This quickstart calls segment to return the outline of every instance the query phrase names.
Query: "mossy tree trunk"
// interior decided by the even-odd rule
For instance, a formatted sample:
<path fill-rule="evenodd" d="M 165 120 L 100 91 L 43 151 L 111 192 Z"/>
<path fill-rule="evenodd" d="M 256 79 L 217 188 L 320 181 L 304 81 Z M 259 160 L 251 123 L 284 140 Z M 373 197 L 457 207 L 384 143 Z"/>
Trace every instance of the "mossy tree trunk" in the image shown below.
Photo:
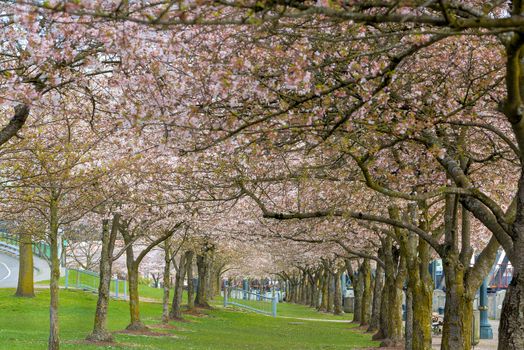
<path fill-rule="evenodd" d="M 441 350 L 467 350 L 471 349 L 473 300 L 478 289 L 494 263 L 499 245 L 496 239 L 492 237 L 482 252 L 477 258 L 473 266 L 469 266 L 473 252 L 471 246 L 470 215 L 463 207 L 460 211 L 462 218 L 461 222 L 462 226 L 459 245 L 458 226 L 458 221 L 460 198 L 454 195 L 447 195 L 446 200 L 445 223 L 445 241 L 444 248 L 438 253 L 442 256 L 446 285 L 446 301 Z"/>
<path fill-rule="evenodd" d="M 441 350 L 467 350 L 471 349 L 472 331 L 472 324 L 473 304 L 474 296 L 469 293 L 464 284 L 464 269 L 460 266 L 454 266 L 448 261 L 444 261 L 444 271 L 446 282 L 446 293 L 445 316 L 445 321 L 443 327 L 442 343 Z"/>
<path fill-rule="evenodd" d="M 87 338 L 88 341 L 103 342 L 110 342 L 114 340 L 111 334 L 107 329 L 107 314 L 110 296 L 110 286 L 112 270 L 112 265 L 114 260 L 113 255 L 116 238 L 119 226 L 120 214 L 114 214 L 112 221 L 111 228 L 109 231 L 109 220 L 103 220 L 102 225 L 102 246 L 99 266 L 100 278 L 98 293 L 97 306 L 95 312 L 95 316 L 93 330 Z"/>
<path fill-rule="evenodd" d="M 60 275 L 59 246 L 59 242 L 58 232 L 59 228 L 58 207 L 59 195 L 52 191 L 52 192 L 49 204 L 50 214 L 50 229 L 49 233 L 50 253 L 51 270 L 50 283 L 50 331 L 48 343 L 48 350 L 58 350 L 60 345 L 59 330 L 58 308 L 59 300 L 59 281 Z"/>
<path fill-rule="evenodd" d="M 509 350 L 524 349 L 524 279 L 524 270 L 522 267 L 524 263 L 519 264 L 521 265 L 514 266 L 514 270 L 511 283 L 508 288 L 506 296 L 503 303 L 501 320 L 499 328 L 499 334 L 511 336 L 499 336 L 498 349 L 507 349 Z M 521 252 L 524 251 L 524 247 L 523 245 Z M 512 262 L 517 261 L 516 257 Z"/>
<path fill-rule="evenodd" d="M 354 293 L 354 313 L 353 322 L 360 324 L 362 319 L 362 298 L 364 291 L 364 281 L 362 273 L 362 264 L 360 264 L 358 269 L 353 278 L 352 281 L 354 281 L 353 285 Z"/>
<path fill-rule="evenodd" d="M 334 285 L 334 311 L 333 311 L 335 315 L 340 315 L 344 314 L 343 308 L 342 305 L 342 293 L 341 278 L 343 271 L 343 269 L 339 268 L 338 267 L 333 275 L 333 277 L 335 282 Z"/>
<path fill-rule="evenodd" d="M 195 306 L 205 308 L 209 308 L 208 297 L 208 288 L 207 284 L 208 280 L 210 254 L 211 254 L 214 247 L 206 242 L 202 247 L 200 252 L 197 256 L 196 260 L 197 264 L 198 278 L 198 285 L 196 294 L 195 299 Z"/>
<path fill-rule="evenodd" d="M 327 312 L 328 308 L 328 299 L 329 297 L 328 292 L 329 294 L 328 286 L 329 280 L 328 276 L 329 272 L 324 266 L 322 274 L 321 301 L 319 311 L 326 312 Z"/>
<path fill-rule="evenodd" d="M 193 276 L 193 267 L 194 253 L 192 250 L 188 250 L 187 252 L 186 250 L 186 268 L 185 268 L 187 276 L 188 300 L 188 310 L 193 310 L 194 308 L 194 293 L 195 295 Z"/>
<path fill-rule="evenodd" d="M 315 288 L 313 297 L 314 299 L 312 304 L 317 310 L 321 308 L 321 304 L 322 282 L 323 278 L 322 277 L 322 269 L 318 268 L 315 274 Z"/>
<path fill-rule="evenodd" d="M 34 267 L 33 262 L 32 239 L 32 234 L 24 232 L 20 234 L 19 245 L 19 268 L 17 289 L 15 295 L 19 297 L 34 297 L 34 278 L 33 273 Z"/>
<path fill-rule="evenodd" d="M 333 312 L 334 304 L 334 285 L 333 274 L 331 270 L 331 263 L 329 266 L 327 278 L 328 279 L 327 286 L 328 293 L 327 304 L 327 312 Z"/>
<path fill-rule="evenodd" d="M 130 313 L 130 324 L 126 328 L 126 329 L 135 331 L 146 330 L 147 328 L 142 322 L 140 318 L 139 295 L 139 274 L 138 267 L 139 265 L 134 262 L 132 258 L 128 258 L 127 266 L 128 278 L 128 289 Z"/>
<path fill-rule="evenodd" d="M 407 270 L 406 313 L 406 319 L 405 334 L 406 344 L 405 348 L 411 350 L 431 350 L 432 337 L 431 328 L 433 284 L 428 268 L 430 261 L 430 248 L 429 244 L 421 239 L 416 235 L 406 230 L 401 230 L 395 227 L 394 231 L 400 248 L 400 253 L 405 261 Z M 414 225 L 419 225 L 423 230 L 427 230 L 427 215 L 423 215 L 420 219 L 420 224 L 417 215 L 418 211 L 416 205 L 409 205 L 408 210 L 405 216 L 407 221 Z M 389 208 L 390 217 L 395 220 L 400 221 L 400 215 L 398 207 L 393 206 Z M 425 206 L 422 207 L 424 213 L 426 213 Z"/>
<path fill-rule="evenodd" d="M 388 325 L 389 301 L 389 289 L 385 282 L 385 284 L 382 290 L 380 309 L 379 326 L 376 333 L 372 337 L 373 340 L 381 340 L 386 338 L 388 333 Z"/>
<path fill-rule="evenodd" d="M 189 251 L 181 254 L 178 265 L 176 269 L 175 282 L 174 291 L 170 313 L 169 317 L 172 319 L 182 319 L 182 314 L 181 310 L 183 290 L 184 284 L 184 278 L 186 274 L 187 262 Z"/>
<path fill-rule="evenodd" d="M 140 318 L 139 295 L 139 268 L 140 264 L 146 255 L 155 247 L 173 235 L 173 234 L 182 224 L 182 222 L 178 223 L 171 229 L 167 230 L 159 237 L 147 245 L 145 249 L 143 249 L 135 259 L 133 244 L 137 238 L 136 233 L 131 233 L 129 229 L 129 221 L 120 224 L 120 230 L 126 246 L 126 264 L 128 275 L 128 288 L 130 315 L 130 323 L 126 328 L 127 330 L 136 331 L 146 330 L 148 329 L 142 322 Z"/>
<path fill-rule="evenodd" d="M 382 344 L 386 346 L 398 346 L 403 343 L 402 324 L 402 292 L 403 286 L 406 276 L 406 266 L 405 262 L 400 256 L 399 250 L 393 245 L 391 235 L 381 238 L 383 253 L 385 280 L 381 300 L 381 313 L 379 329 L 377 333 L 372 338 L 376 340 L 382 340 Z"/>
<path fill-rule="evenodd" d="M 377 264 L 374 281 L 373 296 L 371 317 L 369 326 L 366 332 L 376 332 L 379 328 L 380 324 L 382 292 L 384 284 L 384 270 L 381 264 Z M 382 249 L 379 249 L 378 256 L 383 261 Z"/>
<path fill-rule="evenodd" d="M 369 324 L 371 313 L 372 290 L 371 287 L 371 268 L 369 259 L 364 259 L 360 270 L 361 280 L 362 290 L 361 305 L 361 309 L 360 326 L 366 326 Z"/>
<path fill-rule="evenodd" d="M 169 321 L 169 305 L 171 282 L 171 248 L 170 239 L 167 239 L 164 243 L 164 259 L 163 280 L 163 284 L 162 317 L 161 319 L 163 324 L 167 324 Z"/>

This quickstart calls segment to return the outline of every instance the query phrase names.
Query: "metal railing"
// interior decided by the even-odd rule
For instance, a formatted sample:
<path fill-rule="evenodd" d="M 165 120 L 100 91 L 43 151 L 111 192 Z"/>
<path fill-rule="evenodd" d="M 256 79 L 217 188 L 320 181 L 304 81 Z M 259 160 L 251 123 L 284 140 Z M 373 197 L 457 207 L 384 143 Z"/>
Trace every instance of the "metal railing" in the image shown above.
<path fill-rule="evenodd" d="M 496 290 L 495 291 L 508 288 L 511 281 L 513 277 L 514 270 L 513 266 L 508 263 L 498 264 L 493 269 L 494 273 L 488 283 L 488 287 L 492 290 Z"/>
<path fill-rule="evenodd" d="M 91 271 L 65 268 L 65 289 L 74 288 L 93 292 L 97 292 L 99 287 L 100 277 L 98 273 Z M 119 298 L 127 299 L 127 281 L 115 278 L 111 279 L 110 288 L 110 297 Z"/>
<path fill-rule="evenodd" d="M 19 255 L 19 250 L 18 246 L 13 245 L 5 242 L 1 242 L 0 240 L 0 251 L 1 251 L 15 257 L 18 257 Z"/>
<path fill-rule="evenodd" d="M 43 241 L 39 241 L 37 242 L 33 242 L 32 247 L 33 254 L 44 259 L 50 261 L 51 251 L 50 245 Z M 18 236 L 9 234 L 6 230 L 0 230 L 0 241 L 4 242 L 12 246 L 15 246 L 18 251 L 19 241 Z"/>
<path fill-rule="evenodd" d="M 277 307 L 279 296 L 273 292 L 266 293 L 255 290 L 244 290 L 225 286 L 223 291 L 224 303 L 224 307 L 232 305 L 255 312 L 268 315 L 275 317 L 277 316 Z"/>

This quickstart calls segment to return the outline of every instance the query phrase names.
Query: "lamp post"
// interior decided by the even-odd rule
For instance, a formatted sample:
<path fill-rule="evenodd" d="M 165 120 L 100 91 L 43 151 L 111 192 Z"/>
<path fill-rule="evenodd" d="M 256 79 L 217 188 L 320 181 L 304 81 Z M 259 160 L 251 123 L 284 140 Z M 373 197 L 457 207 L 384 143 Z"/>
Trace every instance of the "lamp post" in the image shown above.
<path fill-rule="evenodd" d="M 487 281 L 485 278 L 480 288 L 479 302 L 479 306 L 478 308 L 480 312 L 480 339 L 493 339 L 493 333 L 492 328 L 488 320 L 488 308 L 487 303 L 488 305 L 487 288 Z"/>

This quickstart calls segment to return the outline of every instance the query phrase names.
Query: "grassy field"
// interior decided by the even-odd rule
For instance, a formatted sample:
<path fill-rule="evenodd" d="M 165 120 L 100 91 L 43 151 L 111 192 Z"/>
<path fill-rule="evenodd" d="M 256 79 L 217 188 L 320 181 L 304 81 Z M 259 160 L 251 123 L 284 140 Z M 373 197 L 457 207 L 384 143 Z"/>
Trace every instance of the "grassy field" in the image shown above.
<path fill-rule="evenodd" d="M 336 316 L 330 313 L 320 313 L 300 305 L 285 303 L 280 303 L 278 306 L 278 315 L 288 317 L 325 319 L 344 320 L 352 320 L 352 314 L 347 314 L 339 316 Z M 161 302 L 163 294 L 163 289 L 159 288 L 155 288 L 141 284 L 139 286 L 139 291 L 140 297 Z M 267 302 L 249 301 L 242 301 L 242 303 L 271 312 L 271 303 Z M 81 275 L 79 279 L 83 284 L 90 285 L 95 288 L 99 285 L 94 282 L 94 279 L 89 276 Z M 70 271 L 69 276 L 69 285 L 74 289 L 77 279 L 76 271 Z M 221 297 L 217 297 L 215 301 L 215 306 L 224 304 Z M 121 297 L 124 292 L 123 288 L 124 284 L 119 282 L 119 293 Z M 36 284 L 47 287 L 49 285 L 49 281 L 41 281 Z M 65 286 L 65 277 L 61 276 L 59 284 Z M 184 292 L 183 299 L 183 303 L 187 303 L 187 294 Z M 114 292 L 113 283 L 111 291 Z"/>
<path fill-rule="evenodd" d="M 156 332 L 165 333 L 165 336 L 151 336 L 120 334 L 115 334 L 117 344 L 102 346 L 96 346 L 84 343 L 83 339 L 89 332 L 92 326 L 94 309 L 96 304 L 96 296 L 86 292 L 67 290 L 60 290 L 60 312 L 62 348 L 79 350 L 88 349 L 215 349 L 219 350 L 250 349 L 347 349 L 377 346 L 376 342 L 370 341 L 370 335 L 362 333 L 349 324 L 317 321 L 303 321 L 280 317 L 276 319 L 232 308 L 221 308 L 219 299 L 214 305 L 214 309 L 206 312 L 203 316 L 185 316 L 189 322 L 172 322 L 173 329 L 158 328 L 161 305 L 157 303 L 141 303 L 142 320 Z M 45 349 L 48 333 L 48 310 L 49 292 L 45 289 L 37 290 L 37 297 L 33 299 L 25 299 L 13 297 L 14 289 L 0 289 L 0 349 L 13 350 L 32 350 Z M 328 314 L 320 314 L 315 311 L 299 305 L 279 304 L 279 315 L 290 317 L 348 319 L 350 315 L 336 317 Z M 122 330 L 128 323 L 128 310 L 127 303 L 123 301 L 111 301 L 109 313 L 109 327 L 111 331 Z M 154 297 L 161 291 L 150 288 L 147 297 Z"/>

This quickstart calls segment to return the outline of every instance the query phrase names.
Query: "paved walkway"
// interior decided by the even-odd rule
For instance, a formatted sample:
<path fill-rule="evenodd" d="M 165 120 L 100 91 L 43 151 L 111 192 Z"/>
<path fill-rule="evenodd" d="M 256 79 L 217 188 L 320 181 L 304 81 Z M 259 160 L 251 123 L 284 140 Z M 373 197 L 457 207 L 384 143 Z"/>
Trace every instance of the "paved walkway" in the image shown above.
<path fill-rule="evenodd" d="M 18 273 L 19 263 L 18 259 L 10 255 L 0 252 L 0 288 L 16 288 L 18 281 Z M 49 280 L 50 276 L 50 270 L 48 262 L 35 256 L 34 259 L 34 264 L 35 268 L 34 275 L 34 281 L 36 282 L 44 280 Z"/>
<path fill-rule="evenodd" d="M 345 320 L 329 319 L 309 318 L 297 317 L 287 316 L 283 316 L 277 315 L 277 318 L 294 319 L 292 320 L 310 321 L 326 322 L 337 323 L 350 323 L 353 321 L 349 320 Z"/>
<path fill-rule="evenodd" d="M 477 350 L 496 350 L 497 348 L 499 320 L 489 320 L 493 330 L 494 339 L 481 339 L 479 343 L 472 349 Z M 441 340 L 441 336 L 434 336 L 432 344 L 433 344 L 432 348 L 436 350 L 440 349 Z"/>

